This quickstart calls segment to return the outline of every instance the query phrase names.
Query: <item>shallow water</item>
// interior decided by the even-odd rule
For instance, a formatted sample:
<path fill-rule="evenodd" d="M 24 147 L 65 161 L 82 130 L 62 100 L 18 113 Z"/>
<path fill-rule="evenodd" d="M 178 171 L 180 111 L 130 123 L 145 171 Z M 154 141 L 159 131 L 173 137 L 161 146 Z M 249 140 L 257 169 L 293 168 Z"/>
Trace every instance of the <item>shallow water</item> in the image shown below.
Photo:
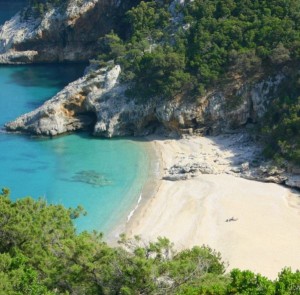
<path fill-rule="evenodd" d="M 39 139 L 21 135 L 0 132 L 0 187 L 7 187 L 11 189 L 13 199 L 29 195 L 35 198 L 44 197 L 49 203 L 60 204 L 70 207 L 83 206 L 87 212 L 87 216 L 79 218 L 76 222 L 77 230 L 98 230 L 107 232 L 121 220 L 126 220 L 126 215 L 135 206 L 147 176 L 148 166 L 148 157 L 143 144 L 129 139 L 122 139 L 108 140 L 93 138 L 86 134 L 76 134 L 49 139 Z M 0 129 L 7 122 L 14 119 L 18 116 L 37 107 L 71 81 L 82 75 L 85 65 L 36 65 L 32 66 L 0 66 Z M 3 22 L 3 7 L 8 7 L 9 1 L 0 1 L 0 18 Z M 7 10 L 11 14 L 12 10 Z"/>

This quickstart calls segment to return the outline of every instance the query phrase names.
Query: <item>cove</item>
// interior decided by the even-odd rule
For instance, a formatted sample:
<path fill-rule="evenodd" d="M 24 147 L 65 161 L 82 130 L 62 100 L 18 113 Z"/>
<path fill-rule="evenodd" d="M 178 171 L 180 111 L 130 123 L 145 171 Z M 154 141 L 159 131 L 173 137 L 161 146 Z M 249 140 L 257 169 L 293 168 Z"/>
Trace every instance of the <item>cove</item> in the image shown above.
<path fill-rule="evenodd" d="M 62 204 L 67 207 L 82 205 L 87 212 L 87 216 L 81 217 L 75 221 L 78 231 L 89 230 L 96 230 L 108 233 L 118 222 L 126 222 L 127 216 L 139 199 L 143 186 L 146 180 L 149 163 L 148 155 L 143 143 L 129 139 L 104 139 L 94 138 L 85 133 L 72 134 L 51 139 L 34 138 L 18 134 L 8 134 L 3 131 L 3 125 L 7 122 L 26 112 L 33 110 L 60 90 L 67 84 L 82 75 L 85 65 L 42 65 L 8 66 L 0 65 L 0 108 L 1 112 L 0 123 L 1 130 L 0 135 L 0 188 L 7 187 L 11 189 L 11 196 L 14 200 L 27 195 L 36 199 L 40 197 L 45 198 L 50 204 Z M 9 2 L 0 2 L 1 22 L 5 22 L 3 11 L 8 11 L 7 18 L 11 16 L 13 10 L 9 9 Z"/>

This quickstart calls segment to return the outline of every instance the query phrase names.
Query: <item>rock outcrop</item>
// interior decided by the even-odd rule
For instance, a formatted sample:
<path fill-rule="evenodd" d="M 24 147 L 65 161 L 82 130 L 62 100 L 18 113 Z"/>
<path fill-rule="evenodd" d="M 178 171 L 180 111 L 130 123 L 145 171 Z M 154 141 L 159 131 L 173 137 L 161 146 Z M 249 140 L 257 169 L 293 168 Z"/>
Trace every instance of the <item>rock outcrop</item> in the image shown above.
<path fill-rule="evenodd" d="M 95 97 L 100 98 L 114 89 L 117 77 L 121 67 L 116 66 L 116 67 L 109 71 L 103 70 L 93 73 L 93 78 L 90 73 L 72 83 L 71 83 L 50 100 L 45 103 L 39 108 L 19 118 L 15 121 L 6 125 L 8 130 L 18 131 L 22 131 L 39 135 L 47 135 L 52 136 L 81 129 L 91 128 L 95 126 L 96 120 L 96 112 Z"/>
<path fill-rule="evenodd" d="M 106 0 L 80 0 L 76 1 L 65 1 L 58 7 L 54 7 L 50 8 L 40 16 L 32 16 L 31 8 L 27 8 L 17 14 L 0 28 L 0 63 L 4 64 L 17 63 L 56 62 L 73 62 L 86 61 L 95 55 L 99 45 L 97 42 L 98 38 L 113 30 L 117 30 L 120 23 L 120 19 L 128 9 L 139 2 L 138 0 L 133 1 L 127 0 L 120 1 Z"/>
<path fill-rule="evenodd" d="M 182 95 L 170 100 L 158 97 L 147 100 L 125 97 L 127 85 L 117 82 L 121 70 L 118 65 L 111 69 L 101 69 L 91 72 L 80 79 L 70 84 L 53 98 L 38 109 L 6 125 L 7 130 L 16 130 L 41 135 L 55 135 L 80 129 L 92 128 L 95 135 L 108 137 L 130 135 L 141 135 L 148 134 L 160 127 L 182 134 L 215 134 L 245 125 L 250 122 L 256 122 L 262 117 L 271 98 L 284 78 L 282 74 L 267 78 L 253 85 L 249 82 L 233 80 L 232 85 L 227 85 L 227 90 L 215 89 L 206 95 L 193 100 Z M 137 4 L 139 0 L 75 0 L 62 2 L 60 6 L 49 7 L 40 17 L 31 17 L 29 7 L 4 24 L 0 31 L 0 63 L 19 63 L 69 61 L 81 61 L 89 59 L 97 50 L 97 39 L 114 28 L 120 20 L 117 16 L 122 16 L 130 7 Z M 181 16 L 176 13 L 175 5 L 183 5 L 185 1 L 175 0 L 170 7 L 175 24 L 180 23 Z"/>
<path fill-rule="evenodd" d="M 245 125 L 248 121 L 255 122 L 262 116 L 269 101 L 269 93 L 274 93 L 283 78 L 281 75 L 266 80 L 252 86 L 244 85 L 237 90 L 239 103 L 228 109 L 228 102 L 231 98 L 219 91 L 193 101 L 188 100 L 184 97 L 178 97 L 172 100 L 166 100 L 159 98 L 148 100 L 129 98 L 125 95 L 128 86 L 118 82 L 121 68 L 117 65 L 109 69 L 99 69 L 88 73 L 83 77 L 70 84 L 53 98 L 36 110 L 19 118 L 13 122 L 7 124 L 6 128 L 11 131 L 19 131 L 42 135 L 56 135 L 80 129 L 92 128 L 94 135 L 108 137 L 134 135 L 145 135 L 153 132 L 158 128 L 162 127 L 172 132 L 194 134 L 215 134 Z"/>
<path fill-rule="evenodd" d="M 291 187 L 300 189 L 300 173 L 299 169 L 292 168 L 287 171 L 284 169 L 276 167 L 272 161 L 265 160 L 262 156 L 262 147 L 257 144 L 252 138 L 247 131 L 241 129 L 231 134 L 223 134 L 212 137 L 203 137 L 200 139 L 196 137 L 185 136 L 179 141 L 184 145 L 197 145 L 197 153 L 186 154 L 179 153 L 172 166 L 166 168 L 163 176 L 163 180 L 176 181 L 186 180 L 204 174 L 228 174 L 246 179 L 264 182 L 270 182 L 285 185 Z"/>

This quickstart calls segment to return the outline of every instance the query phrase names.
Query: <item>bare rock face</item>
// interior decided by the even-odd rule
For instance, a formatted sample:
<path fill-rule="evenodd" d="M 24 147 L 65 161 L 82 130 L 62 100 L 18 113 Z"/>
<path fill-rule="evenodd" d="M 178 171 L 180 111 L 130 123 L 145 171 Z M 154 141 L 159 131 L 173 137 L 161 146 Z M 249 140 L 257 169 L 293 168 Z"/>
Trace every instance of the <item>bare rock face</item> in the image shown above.
<path fill-rule="evenodd" d="M 113 68 L 97 70 L 70 84 L 53 98 L 38 109 L 6 125 L 7 130 L 15 130 L 44 135 L 55 135 L 80 129 L 92 128 L 95 135 L 108 137 L 128 135 L 143 135 L 151 133 L 160 126 L 180 134 L 215 134 L 237 128 L 251 122 L 257 122 L 264 114 L 271 98 L 284 78 L 281 74 L 263 80 L 253 85 L 246 81 L 233 86 L 233 91 L 216 89 L 204 96 L 193 100 L 183 96 L 170 100 L 157 97 L 146 101 L 126 97 L 125 93 L 127 85 L 118 83 L 118 78 L 121 70 L 118 65 Z M 97 52 L 97 38 L 112 30 L 118 22 L 118 17 L 132 6 L 137 4 L 140 0 L 73 0 L 64 2 L 60 7 L 50 8 L 39 18 L 33 18 L 24 11 L 19 13 L 13 18 L 2 26 L 0 30 L 0 63 L 15 63 L 83 61 L 88 59 Z M 172 6 L 183 5 L 185 1 L 175 0 Z M 181 17 L 177 15 L 173 15 L 175 20 Z"/>
<path fill-rule="evenodd" d="M 116 136 L 145 135 L 152 133 L 158 128 L 162 127 L 167 130 L 181 134 L 187 133 L 192 134 L 215 134 L 245 125 L 250 120 L 257 121 L 264 112 L 269 100 L 269 92 L 275 92 L 283 77 L 279 75 L 272 79 L 270 78 L 251 87 L 244 85 L 239 92 L 240 98 L 240 103 L 228 109 L 228 97 L 222 92 L 213 93 L 196 101 L 190 101 L 184 97 L 168 100 L 158 98 L 142 101 L 138 99 L 126 97 L 125 93 L 127 88 L 126 84 L 119 83 L 118 79 L 121 71 L 121 67 L 117 65 L 109 69 L 99 69 L 95 71 L 91 71 L 84 76 L 66 87 L 54 97 L 36 110 L 19 118 L 13 122 L 7 124 L 6 128 L 11 131 L 19 131 L 42 135 L 56 135 L 76 130 L 90 128 L 95 136 L 112 137 Z"/>
<path fill-rule="evenodd" d="M 118 83 L 118 79 L 121 69 L 118 65 L 110 69 L 101 69 L 87 74 L 83 77 L 70 84 L 55 96 L 37 109 L 20 117 L 14 121 L 6 124 L 6 129 L 10 131 L 19 131 L 32 134 L 40 135 L 53 136 L 64 133 L 78 130 L 87 129 L 93 130 L 94 135 L 106 137 L 147 134 L 152 132 L 151 122 L 154 111 L 154 104 L 136 104 L 133 100 L 129 100 L 124 94 L 126 87 Z"/>
<path fill-rule="evenodd" d="M 223 131 L 226 131 L 240 127 L 250 122 L 253 123 L 257 122 L 262 118 L 266 111 L 271 98 L 277 91 L 278 87 L 285 77 L 281 74 L 277 74 L 276 76 L 265 79 L 253 85 L 246 82 L 230 93 L 226 93 L 221 91 L 216 91 L 200 99 L 203 112 L 202 112 L 201 116 L 195 119 L 199 128 L 203 128 L 209 134 L 217 134 Z"/>
<path fill-rule="evenodd" d="M 65 1 L 61 6 L 50 9 L 39 17 L 34 17 L 28 13 L 28 8 L 20 12 L 4 24 L 0 29 L 0 63 L 22 63 L 45 62 L 59 62 L 86 61 L 96 54 L 98 46 L 97 41 L 99 38 L 117 27 L 120 16 L 129 8 L 138 3 L 138 0 L 133 1 L 125 0 L 121 1 L 103 0 L 78 0 L 76 1 Z"/>
<path fill-rule="evenodd" d="M 41 135 L 48 135 L 53 136 L 64 133 L 87 128 L 93 128 L 96 121 L 96 108 L 94 99 L 95 97 L 100 98 L 111 91 L 115 84 L 121 68 L 118 65 L 109 71 L 106 69 L 93 73 L 93 77 L 89 74 L 71 83 L 50 100 L 45 103 L 39 108 L 31 112 L 20 117 L 16 120 L 6 125 L 6 129 L 13 131 L 21 131 Z"/>

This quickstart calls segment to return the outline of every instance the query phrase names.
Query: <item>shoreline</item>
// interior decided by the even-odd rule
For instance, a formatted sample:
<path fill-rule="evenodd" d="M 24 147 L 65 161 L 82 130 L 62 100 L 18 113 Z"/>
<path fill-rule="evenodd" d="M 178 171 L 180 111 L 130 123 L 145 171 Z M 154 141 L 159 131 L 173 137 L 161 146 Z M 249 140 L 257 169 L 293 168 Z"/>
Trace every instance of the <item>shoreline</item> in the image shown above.
<path fill-rule="evenodd" d="M 149 137 L 150 147 L 155 150 L 156 159 L 160 164 L 160 179 L 154 188 L 150 186 L 148 191 L 149 195 L 139 204 L 130 220 L 125 225 L 125 233 L 129 238 L 139 234 L 145 241 L 150 241 L 160 236 L 165 236 L 173 242 L 176 250 L 180 250 L 197 245 L 207 245 L 220 252 L 224 261 L 229 263 L 228 271 L 233 268 L 248 269 L 274 279 L 284 266 L 288 266 L 295 270 L 300 268 L 300 233 L 298 229 L 300 224 L 300 200 L 299 195 L 280 185 L 249 180 L 231 175 L 224 171 L 230 166 L 226 159 L 234 160 L 237 155 L 222 146 L 222 138 L 189 137 L 177 140 Z M 214 173 L 208 174 L 196 174 L 184 180 L 169 181 L 166 177 L 174 165 L 190 163 L 197 163 L 199 154 L 205 161 L 208 167 L 214 168 Z"/>
<path fill-rule="evenodd" d="M 147 172 L 146 179 L 139 194 L 138 199 L 130 206 L 128 211 L 113 225 L 111 229 L 107 234 L 105 239 L 109 244 L 113 246 L 117 246 L 120 235 L 126 232 L 129 224 L 133 222 L 139 214 L 140 210 L 145 207 L 148 201 L 152 199 L 154 195 L 158 192 L 160 184 L 160 179 L 162 172 L 163 167 L 160 159 L 159 150 L 154 147 L 152 141 L 147 138 L 142 141 L 143 148 L 148 158 Z"/>

